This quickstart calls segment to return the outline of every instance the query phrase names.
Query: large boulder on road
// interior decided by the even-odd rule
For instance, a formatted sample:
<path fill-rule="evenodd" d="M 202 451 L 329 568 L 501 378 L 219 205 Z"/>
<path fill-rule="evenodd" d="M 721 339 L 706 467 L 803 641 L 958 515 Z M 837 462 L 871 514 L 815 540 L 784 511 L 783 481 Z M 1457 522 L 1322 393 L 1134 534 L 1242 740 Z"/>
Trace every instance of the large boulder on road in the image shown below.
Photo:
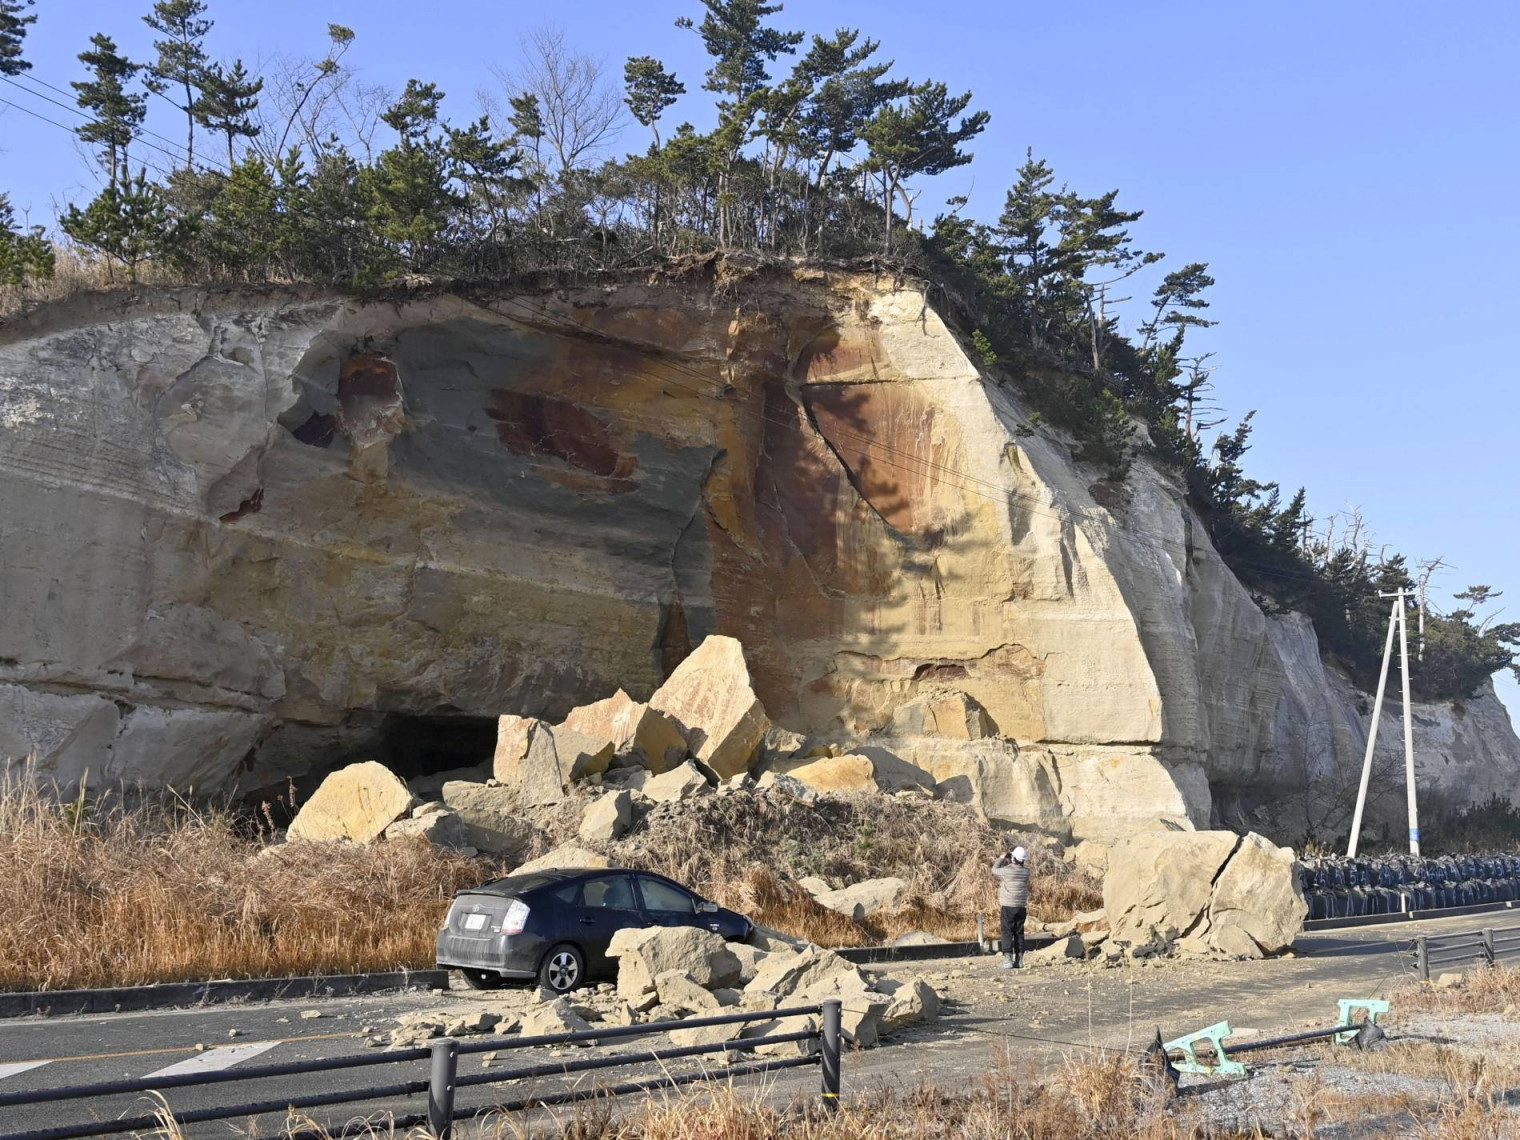
<path fill-rule="evenodd" d="M 1232 958 L 1285 950 L 1300 931 L 1307 911 L 1290 849 L 1279 848 L 1254 832 L 1243 837 L 1227 831 L 1179 832 L 1157 831 L 1133 835 L 1114 845 L 1103 887 L 1104 905 L 1114 945 L 1163 951 L 1177 948 L 1190 953 L 1211 952 Z"/>
<path fill-rule="evenodd" d="M 709 636 L 680 664 L 650 700 L 649 707 L 670 717 L 680 728 L 690 752 L 724 780 L 750 768 L 770 722 L 753 688 L 741 644 L 732 637 Z"/>
<path fill-rule="evenodd" d="M 350 765 L 326 777 L 313 795 L 301 807 L 287 830 L 288 840 L 324 841 L 345 840 L 366 844 L 380 837 L 390 825 L 408 813 L 414 801 L 412 791 L 384 765 L 369 761 Z"/>
<path fill-rule="evenodd" d="M 1268 954 L 1288 949 L 1301 930 L 1308 909 L 1296 870 L 1294 853 L 1290 848 L 1279 847 L 1254 832 L 1246 835 L 1215 883 L 1209 906 L 1209 929 L 1206 936 L 1218 944 L 1227 931 L 1238 930 Z"/>
<path fill-rule="evenodd" d="M 657 988 L 657 978 L 670 972 L 683 972 L 702 988 L 713 989 L 729 986 L 741 978 L 741 963 L 717 933 L 696 927 L 680 926 L 623 929 L 613 935 L 607 954 L 619 962 L 617 986 L 619 996 L 637 1005 Z"/>

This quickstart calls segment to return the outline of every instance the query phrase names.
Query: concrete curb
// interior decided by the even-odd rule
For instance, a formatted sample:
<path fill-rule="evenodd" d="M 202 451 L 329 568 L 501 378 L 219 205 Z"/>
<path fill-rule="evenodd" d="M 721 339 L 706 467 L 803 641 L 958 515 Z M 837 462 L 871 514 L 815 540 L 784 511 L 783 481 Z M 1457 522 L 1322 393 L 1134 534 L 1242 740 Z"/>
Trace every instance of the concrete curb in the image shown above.
<path fill-rule="evenodd" d="M 115 988 L 12 993 L 0 993 L 0 1019 L 32 1015 L 55 1016 L 63 1014 L 105 1013 L 189 1007 L 239 1001 L 324 998 L 390 991 L 448 988 L 447 970 L 430 969 L 384 973 L 189 982 Z"/>
<path fill-rule="evenodd" d="M 981 956 L 996 953 L 997 938 L 988 939 L 986 950 L 976 941 L 938 943 L 919 945 L 836 948 L 834 952 L 847 961 L 859 965 L 917 961 Z M 1042 949 L 1056 941 L 1053 937 L 1044 934 L 1027 936 L 1026 951 Z"/>

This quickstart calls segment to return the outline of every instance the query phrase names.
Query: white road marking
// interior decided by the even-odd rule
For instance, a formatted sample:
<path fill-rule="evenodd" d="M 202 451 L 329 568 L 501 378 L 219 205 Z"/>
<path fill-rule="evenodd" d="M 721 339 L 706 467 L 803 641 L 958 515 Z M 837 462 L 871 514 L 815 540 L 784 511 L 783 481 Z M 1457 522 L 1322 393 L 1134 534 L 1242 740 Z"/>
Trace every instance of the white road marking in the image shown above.
<path fill-rule="evenodd" d="M 144 1079 L 192 1073 L 213 1072 L 229 1068 L 266 1052 L 282 1043 L 276 1040 L 242 1045 L 217 1047 L 148 1074 Z"/>
<path fill-rule="evenodd" d="M 40 1060 L 36 1061 L 0 1064 L 0 1080 L 32 1070 L 48 1064 L 50 1060 Z"/>

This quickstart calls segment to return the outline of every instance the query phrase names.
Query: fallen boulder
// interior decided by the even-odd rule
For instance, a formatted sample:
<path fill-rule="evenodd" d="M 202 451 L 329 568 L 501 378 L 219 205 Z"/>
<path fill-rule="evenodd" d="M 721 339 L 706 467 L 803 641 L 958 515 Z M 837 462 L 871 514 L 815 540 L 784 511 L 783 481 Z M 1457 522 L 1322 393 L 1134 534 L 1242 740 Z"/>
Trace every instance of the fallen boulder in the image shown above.
<path fill-rule="evenodd" d="M 876 1044 L 881 1030 L 885 1014 L 891 1003 L 891 999 L 884 995 L 871 993 L 843 999 L 841 1007 L 841 1031 L 846 1041 L 860 1048 L 869 1048 Z"/>
<path fill-rule="evenodd" d="M 605 843 L 621 837 L 628 829 L 632 820 L 632 795 L 627 789 L 618 789 L 602 796 L 592 803 L 584 812 L 578 832 L 580 838 L 588 842 Z"/>
<path fill-rule="evenodd" d="M 860 882 L 837 890 L 827 891 L 814 895 L 814 899 L 821 905 L 858 921 L 883 910 L 889 910 L 898 906 L 909 885 L 902 878 L 886 877 Z"/>
<path fill-rule="evenodd" d="M 763 773 L 755 784 L 756 790 L 760 792 L 776 792 L 808 805 L 816 804 L 820 793 L 792 776 L 774 771 Z"/>
<path fill-rule="evenodd" d="M 650 708 L 669 716 L 679 727 L 690 752 L 723 780 L 751 767 L 770 721 L 753 689 L 741 644 L 732 637 L 709 636 L 677 667 L 649 701 Z"/>
<path fill-rule="evenodd" d="M 530 848 L 537 836 L 537 830 L 528 820 L 521 818 L 522 803 L 513 789 L 466 781 L 451 781 L 442 787 L 443 804 L 460 818 L 465 826 L 468 844 L 481 851 L 515 860 Z"/>
<path fill-rule="evenodd" d="M 1249 957 L 1286 950 L 1300 931 L 1307 912 L 1291 849 L 1279 848 L 1255 833 L 1156 831 L 1131 836 L 1115 844 L 1102 890 L 1112 945 L 1151 952 L 1213 953 L 1230 957 Z"/>
<path fill-rule="evenodd" d="M 310 798 L 301 807 L 287 830 L 288 840 L 323 841 L 346 840 L 358 843 L 368 843 L 380 837 L 391 824 L 409 813 L 415 800 L 408 786 L 381 763 L 369 761 L 350 765 L 327 776 Z"/>
<path fill-rule="evenodd" d="M 525 804 L 532 806 L 552 804 L 562 801 L 571 783 L 606 772 L 613 758 L 614 746 L 610 740 L 580 732 L 572 728 L 551 726 L 540 720 L 508 715 L 499 718 L 497 744 L 493 765 L 494 778 L 505 786 L 516 789 Z"/>
<path fill-rule="evenodd" d="M 567 997 L 562 996 L 551 1001 L 539 1004 L 528 1009 L 521 1017 L 520 1032 L 525 1037 L 589 1031 L 593 1027 L 575 1008 Z M 574 1044 L 584 1046 L 591 1042 L 578 1042 Z"/>
<path fill-rule="evenodd" d="M 723 1006 L 714 994 L 696 982 L 688 971 L 673 969 L 661 973 L 655 977 L 654 982 L 660 1005 L 669 1009 L 690 1014 L 717 1015 Z"/>
<path fill-rule="evenodd" d="M 1301 930 L 1307 911 L 1292 849 L 1277 846 L 1256 833 L 1247 833 L 1215 883 L 1209 906 L 1209 937 L 1218 943 L 1226 931 L 1239 930 L 1264 953 L 1278 953 L 1290 947 Z"/>
<path fill-rule="evenodd" d="M 795 1057 L 808 1056 L 817 1051 L 819 1044 L 817 1038 L 818 1020 L 810 1014 L 745 1024 L 740 1034 L 739 1040 L 788 1035 L 796 1033 L 807 1033 L 813 1035 L 803 1040 L 763 1045 L 752 1048 L 756 1056 L 776 1057 Z"/>
<path fill-rule="evenodd" d="M 704 775 L 689 761 L 661 775 L 652 776 L 643 782 L 640 791 L 653 802 L 681 802 L 711 791 Z"/>
<path fill-rule="evenodd" d="M 875 763 L 868 757 L 857 753 L 822 758 L 785 767 L 784 774 L 820 792 L 880 791 L 876 776 Z"/>
<path fill-rule="evenodd" d="M 869 990 L 870 986 L 859 968 L 831 951 L 808 944 L 802 950 L 770 953 L 758 966 L 754 977 L 745 987 L 745 994 L 768 993 L 780 1000 L 797 997 L 819 1000 L 834 996 L 861 994 Z"/>
<path fill-rule="evenodd" d="M 565 717 L 564 726 L 581 733 L 610 740 L 618 756 L 636 753 L 641 766 L 656 774 L 663 773 L 680 764 L 686 755 L 687 745 L 679 725 L 668 715 L 650 707 L 647 703 L 636 702 L 620 688 L 613 696 L 573 710 Z"/>
<path fill-rule="evenodd" d="M 1026 953 L 1024 959 L 1025 964 L 1031 966 L 1055 965 L 1071 960 L 1080 961 L 1085 957 L 1086 949 L 1083 940 L 1080 935 L 1073 933 L 1058 938 L 1050 945 Z"/>
<path fill-rule="evenodd" d="M 521 875 L 548 869 L 597 869 L 614 867 L 614 863 L 608 857 L 573 844 L 563 844 L 544 855 L 513 869 L 512 875 Z"/>
<path fill-rule="evenodd" d="M 766 952 L 746 943 L 729 942 L 725 945 L 740 963 L 740 972 L 735 984 L 741 985 L 753 979 L 760 963 L 768 956 Z"/>
<path fill-rule="evenodd" d="M 424 840 L 434 846 L 453 849 L 474 854 L 477 850 L 470 842 L 469 827 L 458 813 L 439 805 L 437 810 L 399 820 L 387 827 L 384 834 L 388 841 L 416 838 Z"/>
<path fill-rule="evenodd" d="M 439 795 L 444 784 L 453 781 L 459 780 L 483 783 L 491 776 L 490 765 L 483 764 L 475 766 L 464 767 L 432 773 L 414 778 L 408 781 L 408 786 L 418 797 L 435 797 Z"/>
<path fill-rule="evenodd" d="M 915 1022 L 937 1016 L 941 1005 L 940 996 L 929 984 L 920 979 L 914 979 L 897 986 L 890 996 L 889 1004 L 882 1017 L 881 1028 L 888 1032 L 902 1028 Z"/>
<path fill-rule="evenodd" d="M 649 993 L 658 993 L 657 978 L 670 972 L 685 973 L 701 988 L 714 989 L 731 985 L 739 980 L 742 970 L 740 961 L 717 933 L 695 927 L 680 926 L 620 929 L 611 940 L 606 955 L 619 961 L 617 994 L 640 1008 L 648 1008 Z"/>

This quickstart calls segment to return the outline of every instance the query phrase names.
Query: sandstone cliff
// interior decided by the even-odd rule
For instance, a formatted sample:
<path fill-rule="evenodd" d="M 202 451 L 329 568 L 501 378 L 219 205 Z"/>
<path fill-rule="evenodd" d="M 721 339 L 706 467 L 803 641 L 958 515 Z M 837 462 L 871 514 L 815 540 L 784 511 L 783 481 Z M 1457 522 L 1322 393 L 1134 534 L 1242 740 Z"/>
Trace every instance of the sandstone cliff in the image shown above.
<path fill-rule="evenodd" d="M 49 777 L 251 789 L 418 741 L 418 762 L 441 768 L 485 760 L 467 719 L 513 712 L 553 718 L 622 687 L 640 701 L 709 632 L 742 640 L 758 692 L 773 721 L 930 771 L 942 794 L 974 799 L 990 817 L 1099 836 L 1159 820 L 1203 828 L 1214 818 L 1282 834 L 1339 823 L 1364 743 L 1367 700 L 1321 662 L 1305 618 L 1266 616 L 1215 554 L 1175 479 L 1142 459 L 1121 487 L 1076 464 L 1056 432 L 1017 433 L 1029 414 L 1017 392 L 987 382 L 918 286 L 860 273 L 772 269 L 477 297 L 443 295 L 368 302 L 307 292 L 187 290 L 82 298 L 11 323 L 0 344 L 0 756 L 34 755 Z M 1491 690 L 1462 707 L 1422 706 L 1417 731 L 1422 793 L 1460 803 L 1511 787 L 1520 768 L 1520 745 Z M 964 693 L 986 712 L 959 728 L 911 715 L 916 699 Z M 1383 731 L 1390 759 L 1400 747 L 1392 718 Z"/>

